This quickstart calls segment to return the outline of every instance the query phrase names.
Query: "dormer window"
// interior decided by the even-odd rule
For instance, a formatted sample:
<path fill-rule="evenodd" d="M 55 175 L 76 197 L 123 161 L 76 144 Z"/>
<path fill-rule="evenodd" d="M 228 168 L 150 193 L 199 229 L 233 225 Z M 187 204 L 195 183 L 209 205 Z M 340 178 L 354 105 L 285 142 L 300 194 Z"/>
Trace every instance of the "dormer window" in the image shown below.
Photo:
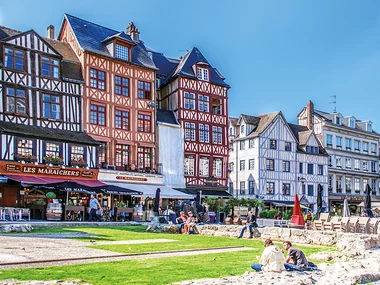
<path fill-rule="evenodd" d="M 241 133 L 244 133 L 245 126 L 243 125 L 241 125 L 241 129 L 240 127 L 241 131 Z"/>
<path fill-rule="evenodd" d="M 209 81 L 209 73 L 208 69 L 198 67 L 197 70 L 197 78 L 200 80 Z"/>
<path fill-rule="evenodd" d="M 47 77 L 58 78 L 59 76 L 59 61 L 56 59 L 54 59 L 47 57 L 42 56 L 41 59 L 41 75 Z"/>
<path fill-rule="evenodd" d="M 337 125 L 341 125 L 341 118 L 338 116 L 335 117 L 335 122 Z"/>
<path fill-rule="evenodd" d="M 366 131 L 368 132 L 372 132 L 372 124 L 368 123 L 366 125 Z"/>
<path fill-rule="evenodd" d="M 355 120 L 354 119 L 350 119 L 349 122 L 350 129 L 351 128 L 355 128 Z"/>
<path fill-rule="evenodd" d="M 128 47 L 116 44 L 115 47 L 115 57 L 119 58 L 120 59 L 128 61 L 129 59 L 129 49 Z"/>

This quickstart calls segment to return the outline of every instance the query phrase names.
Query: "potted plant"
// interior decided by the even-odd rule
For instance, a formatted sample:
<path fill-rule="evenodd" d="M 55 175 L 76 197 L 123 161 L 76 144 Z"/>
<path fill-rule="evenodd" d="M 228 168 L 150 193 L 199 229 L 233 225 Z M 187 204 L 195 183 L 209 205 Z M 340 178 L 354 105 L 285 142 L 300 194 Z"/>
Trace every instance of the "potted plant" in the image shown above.
<path fill-rule="evenodd" d="M 78 157 L 76 156 L 71 158 L 71 166 L 86 167 L 87 167 L 87 164 L 85 160 L 81 157 Z"/>
<path fill-rule="evenodd" d="M 52 203 L 52 200 L 56 198 L 56 194 L 53 192 L 47 192 L 45 196 L 48 201 L 48 203 Z"/>
<path fill-rule="evenodd" d="M 24 154 L 14 153 L 13 156 L 16 161 L 34 162 L 38 161 L 37 160 L 37 156 L 32 154 Z"/>
<path fill-rule="evenodd" d="M 43 158 L 44 162 L 47 164 L 59 165 L 63 165 L 64 161 L 63 157 L 52 155 L 54 154 L 49 154 L 44 157 Z"/>

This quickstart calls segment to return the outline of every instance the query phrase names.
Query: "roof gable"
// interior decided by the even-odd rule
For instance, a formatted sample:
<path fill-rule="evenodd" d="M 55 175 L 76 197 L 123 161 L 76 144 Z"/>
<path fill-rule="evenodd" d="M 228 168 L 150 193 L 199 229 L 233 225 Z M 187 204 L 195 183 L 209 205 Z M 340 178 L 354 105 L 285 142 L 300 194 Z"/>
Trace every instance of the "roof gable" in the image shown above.
<path fill-rule="evenodd" d="M 141 41 L 133 41 L 129 36 L 122 32 L 116 31 L 99 25 L 73 16 L 65 14 L 64 19 L 70 27 L 79 45 L 83 51 L 91 52 L 100 55 L 114 58 L 109 52 L 104 41 L 113 37 L 118 37 L 129 41 L 129 39 L 135 44 L 131 50 L 131 54 L 132 54 L 130 63 L 152 69 L 157 69 L 152 59 L 149 55 L 144 43 Z M 58 38 L 61 38 L 62 28 L 64 23 L 63 21 Z"/>

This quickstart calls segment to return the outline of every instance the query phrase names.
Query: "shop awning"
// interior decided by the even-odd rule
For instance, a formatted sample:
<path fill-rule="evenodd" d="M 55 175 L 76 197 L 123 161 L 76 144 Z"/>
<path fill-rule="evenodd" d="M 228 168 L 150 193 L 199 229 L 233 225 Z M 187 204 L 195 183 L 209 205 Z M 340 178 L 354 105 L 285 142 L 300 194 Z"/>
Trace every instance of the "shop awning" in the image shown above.
<path fill-rule="evenodd" d="M 294 205 L 294 201 L 289 201 L 273 200 L 264 200 L 265 203 L 270 203 L 274 205 L 275 206 L 288 206 L 292 205 L 292 206 Z"/>
<path fill-rule="evenodd" d="M 233 197 L 231 194 L 226 191 L 222 190 L 202 190 L 202 197 L 216 197 L 225 198 L 229 198 Z M 198 191 L 201 191 L 197 189 L 178 189 L 178 191 L 188 194 L 194 197 L 196 196 Z"/>
<path fill-rule="evenodd" d="M 374 209 L 380 209 L 380 202 L 371 202 L 371 208 Z M 362 202 L 357 206 L 364 207 L 364 202 Z M 349 203 L 350 205 L 350 202 Z"/>
<path fill-rule="evenodd" d="M 166 186 L 161 185 L 143 184 L 122 183 L 118 182 L 108 182 L 108 181 L 104 183 L 107 183 L 127 189 L 137 191 L 142 193 L 138 195 L 133 194 L 136 196 L 141 196 L 154 198 L 156 193 L 156 189 L 160 187 L 161 193 L 161 198 L 180 199 L 191 199 L 195 198 L 191 195 L 186 194 L 182 192 L 178 191 Z"/>
<path fill-rule="evenodd" d="M 142 195 L 143 193 L 139 191 L 134 190 L 126 188 L 123 183 L 116 183 L 106 182 L 107 186 L 105 188 L 105 192 L 110 194 L 119 195 Z"/>

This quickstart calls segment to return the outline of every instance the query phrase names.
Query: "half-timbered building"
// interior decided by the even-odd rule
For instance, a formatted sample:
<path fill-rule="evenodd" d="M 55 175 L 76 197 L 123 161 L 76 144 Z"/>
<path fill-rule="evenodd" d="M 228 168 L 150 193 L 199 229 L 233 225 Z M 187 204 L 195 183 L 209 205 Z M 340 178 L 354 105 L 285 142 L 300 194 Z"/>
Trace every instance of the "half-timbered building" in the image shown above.
<path fill-rule="evenodd" d="M 241 115 L 237 118 L 229 118 L 229 138 L 230 142 L 229 163 L 229 187 L 230 193 L 239 198 L 258 198 L 270 204 L 277 206 L 282 206 L 293 203 L 295 194 L 299 195 L 302 203 L 308 206 L 316 204 L 317 190 L 318 184 L 327 189 L 327 155 L 318 142 L 314 134 L 306 128 L 296 125 L 288 124 L 281 112 L 267 114 L 258 116 Z"/>
<path fill-rule="evenodd" d="M 84 126 L 87 133 L 102 144 L 99 150 L 98 164 L 103 168 L 121 170 L 127 170 L 143 172 L 156 172 L 158 167 L 154 164 L 155 150 L 154 125 L 155 121 L 155 74 L 156 68 L 144 44 L 140 39 L 138 30 L 133 23 L 129 24 L 125 32 L 116 31 L 82 19 L 66 14 L 57 39 L 69 44 L 81 62 L 85 81 L 84 94 Z"/>
<path fill-rule="evenodd" d="M 309 101 L 307 105 L 298 115 L 298 123 L 314 131 L 320 142 L 329 154 L 328 183 L 329 203 L 331 208 L 336 210 L 341 207 L 343 200 L 347 197 L 348 201 L 353 207 L 359 205 L 364 199 L 364 192 L 368 184 L 372 188 L 373 201 L 380 201 L 379 157 L 379 148 L 380 134 L 374 131 L 371 120 L 364 121 L 356 119 L 354 116 L 344 116 L 338 112 L 329 113 L 314 109 L 314 103 Z"/>
<path fill-rule="evenodd" d="M 46 173 L 57 173 L 55 178 L 71 176 L 66 174 L 82 172 L 76 168 L 70 169 L 70 167 L 85 167 L 92 168 L 96 167 L 96 150 L 98 143 L 89 136 L 83 132 L 82 117 L 82 89 L 83 80 L 80 63 L 68 44 L 42 37 L 33 30 L 22 32 L 0 26 L 0 127 L 1 135 L 0 158 L 1 162 L 0 173 L 8 177 L 8 183 L 0 184 L 0 206 L 23 206 L 22 185 L 29 184 L 48 183 L 54 180 L 44 179 Z M 53 169 L 48 168 L 54 164 L 63 166 Z M 52 26 L 48 28 L 48 33 L 53 34 Z M 97 177 L 90 171 L 92 179 Z M 32 174 L 32 176 L 23 176 L 22 174 Z M 82 177 L 70 177 L 81 179 Z"/>
<path fill-rule="evenodd" d="M 203 190 L 204 195 L 226 196 L 227 186 L 228 145 L 227 136 L 228 114 L 228 92 L 229 86 L 219 71 L 211 65 L 199 50 L 195 46 L 180 60 L 169 58 L 158 52 L 152 52 L 152 57 L 158 69 L 157 74 L 158 100 L 160 108 L 174 111 L 179 122 L 184 130 L 185 137 L 184 154 L 184 174 L 188 193 L 194 193 L 199 190 Z"/>

